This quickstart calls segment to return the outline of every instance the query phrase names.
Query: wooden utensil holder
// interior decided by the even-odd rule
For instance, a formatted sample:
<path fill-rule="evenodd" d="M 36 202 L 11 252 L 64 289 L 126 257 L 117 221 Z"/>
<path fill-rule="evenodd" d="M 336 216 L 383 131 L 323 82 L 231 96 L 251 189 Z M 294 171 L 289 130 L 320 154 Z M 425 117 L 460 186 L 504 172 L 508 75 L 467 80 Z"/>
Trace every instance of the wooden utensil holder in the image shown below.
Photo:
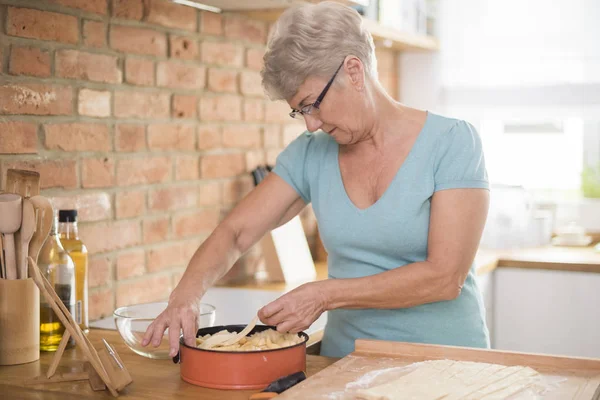
<path fill-rule="evenodd" d="M 0 365 L 12 365 L 28 363 L 38 360 L 40 355 L 39 345 L 40 341 L 40 311 L 39 307 L 40 301 L 39 289 L 31 278 L 14 280 L 0 279 Z"/>

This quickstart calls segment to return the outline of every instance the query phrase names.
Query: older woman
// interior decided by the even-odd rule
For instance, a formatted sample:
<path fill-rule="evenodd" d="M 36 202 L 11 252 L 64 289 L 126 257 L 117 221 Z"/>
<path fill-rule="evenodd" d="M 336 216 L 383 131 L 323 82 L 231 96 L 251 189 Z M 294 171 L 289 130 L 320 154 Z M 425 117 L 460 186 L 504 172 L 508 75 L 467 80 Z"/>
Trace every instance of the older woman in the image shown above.
<path fill-rule="evenodd" d="M 321 349 L 323 355 L 340 357 L 352 351 L 356 338 L 367 338 L 478 347 L 489 347 L 484 308 L 475 280 L 473 262 L 485 222 L 489 201 L 488 183 L 479 135 L 469 123 L 400 105 L 386 93 L 378 82 L 373 42 L 356 11 L 335 3 L 326 2 L 289 9 L 280 17 L 270 37 L 262 71 L 263 85 L 273 99 L 284 99 L 290 105 L 292 117 L 304 120 L 308 131 L 290 144 L 279 156 L 273 173 L 237 205 L 194 254 L 182 279 L 170 297 L 169 306 L 148 329 L 144 341 L 157 346 L 166 327 L 170 327 L 171 355 L 177 351 L 177 334 L 182 328 L 185 342 L 194 343 L 196 306 L 205 291 L 224 274 L 238 257 L 272 229 L 290 220 L 311 202 L 328 255 L 329 279 L 302 285 L 259 310 L 260 320 L 282 331 L 296 332 L 308 328 L 325 310 L 329 314 Z"/>

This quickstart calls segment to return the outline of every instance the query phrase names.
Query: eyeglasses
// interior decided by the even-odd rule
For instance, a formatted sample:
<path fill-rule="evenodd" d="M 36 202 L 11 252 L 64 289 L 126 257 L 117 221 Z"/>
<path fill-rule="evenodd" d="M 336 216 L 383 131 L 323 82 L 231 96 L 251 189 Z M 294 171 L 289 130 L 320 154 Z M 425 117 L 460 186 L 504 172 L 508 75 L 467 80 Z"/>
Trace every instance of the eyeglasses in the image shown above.
<path fill-rule="evenodd" d="M 320 111 L 319 107 L 321 103 L 333 82 L 337 74 L 345 62 L 342 62 L 335 72 L 334 74 L 318 97 L 315 102 L 303 106 L 299 109 L 293 109 L 289 114 L 291 118 L 298 119 L 304 119 L 304 115 L 309 115 L 316 114 Z"/>

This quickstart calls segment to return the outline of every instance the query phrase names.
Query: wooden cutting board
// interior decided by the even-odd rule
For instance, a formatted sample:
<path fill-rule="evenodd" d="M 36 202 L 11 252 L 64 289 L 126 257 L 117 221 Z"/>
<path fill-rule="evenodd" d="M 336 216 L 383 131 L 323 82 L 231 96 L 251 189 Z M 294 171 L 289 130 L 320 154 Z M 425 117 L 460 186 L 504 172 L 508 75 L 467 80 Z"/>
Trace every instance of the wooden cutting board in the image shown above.
<path fill-rule="evenodd" d="M 592 400 L 595 392 L 600 384 L 600 359 L 575 358 L 468 348 L 360 339 L 356 341 L 354 352 L 277 397 L 282 400 L 306 400 L 310 399 L 345 400 L 349 398 L 344 396 L 346 384 L 355 382 L 368 372 L 382 369 L 405 366 L 417 362 L 429 360 L 449 360 L 478 362 L 510 366 L 515 365 L 531 367 L 546 378 L 555 382 L 560 381 L 558 385 L 543 398 L 552 399 Z"/>

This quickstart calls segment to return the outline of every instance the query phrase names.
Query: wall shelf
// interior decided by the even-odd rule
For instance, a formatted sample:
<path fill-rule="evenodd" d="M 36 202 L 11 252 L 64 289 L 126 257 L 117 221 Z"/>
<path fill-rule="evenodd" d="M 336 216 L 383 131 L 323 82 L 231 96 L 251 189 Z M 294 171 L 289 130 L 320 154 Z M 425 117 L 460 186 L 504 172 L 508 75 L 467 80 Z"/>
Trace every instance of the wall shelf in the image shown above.
<path fill-rule="evenodd" d="M 415 34 L 384 26 L 373 20 L 364 19 L 364 23 L 373 36 L 373 38 L 377 47 L 389 48 L 399 51 L 422 52 L 430 52 L 439 50 L 439 43 L 435 37 Z M 226 12 L 238 12 L 253 18 L 271 22 L 275 21 L 285 9 L 295 4 L 307 1 L 318 4 L 319 0 L 255 0 L 250 2 L 235 0 L 190 0 L 195 2 L 217 7 Z M 368 0 L 337 0 L 339 3 L 351 6 L 368 4 Z"/>

